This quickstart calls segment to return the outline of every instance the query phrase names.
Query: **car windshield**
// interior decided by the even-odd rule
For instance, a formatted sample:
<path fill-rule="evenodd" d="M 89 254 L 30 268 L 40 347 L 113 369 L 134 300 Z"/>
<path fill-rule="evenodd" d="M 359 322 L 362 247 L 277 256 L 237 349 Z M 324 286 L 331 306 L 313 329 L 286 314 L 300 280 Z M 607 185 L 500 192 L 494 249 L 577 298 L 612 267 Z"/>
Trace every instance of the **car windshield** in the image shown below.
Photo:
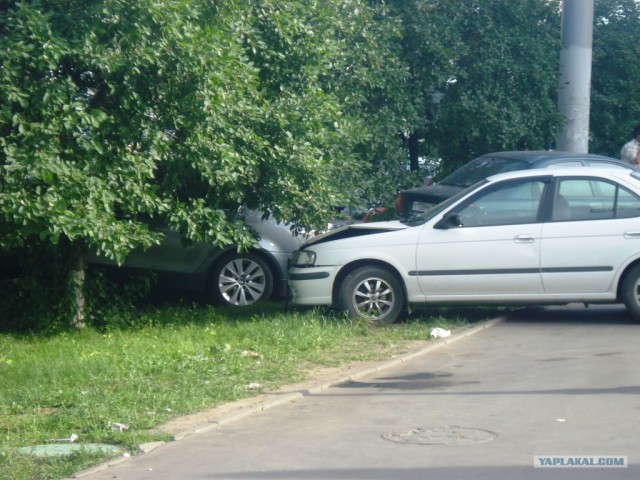
<path fill-rule="evenodd" d="M 441 184 L 462 187 L 468 187 L 482 180 L 495 174 L 527 169 L 531 166 L 527 161 L 505 158 L 479 157 L 456 170 L 444 178 L 439 183 Z"/>
<path fill-rule="evenodd" d="M 404 224 L 410 226 L 417 226 L 422 225 L 436 216 L 470 192 L 476 189 L 486 182 L 487 184 L 487 179 L 484 179 L 457 193 L 436 205 L 426 211 L 421 213 L 402 222 Z"/>

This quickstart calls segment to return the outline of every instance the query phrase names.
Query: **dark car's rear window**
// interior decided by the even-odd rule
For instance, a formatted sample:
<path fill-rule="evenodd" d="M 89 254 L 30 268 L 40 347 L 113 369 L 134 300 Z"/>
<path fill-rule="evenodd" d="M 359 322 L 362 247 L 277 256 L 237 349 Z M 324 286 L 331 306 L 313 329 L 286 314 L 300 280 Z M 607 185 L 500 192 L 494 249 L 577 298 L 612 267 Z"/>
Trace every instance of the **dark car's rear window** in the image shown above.
<path fill-rule="evenodd" d="M 528 161 L 504 158 L 479 157 L 463 166 L 444 178 L 438 183 L 442 184 L 463 187 L 467 187 L 495 174 L 528 169 L 532 165 Z"/>

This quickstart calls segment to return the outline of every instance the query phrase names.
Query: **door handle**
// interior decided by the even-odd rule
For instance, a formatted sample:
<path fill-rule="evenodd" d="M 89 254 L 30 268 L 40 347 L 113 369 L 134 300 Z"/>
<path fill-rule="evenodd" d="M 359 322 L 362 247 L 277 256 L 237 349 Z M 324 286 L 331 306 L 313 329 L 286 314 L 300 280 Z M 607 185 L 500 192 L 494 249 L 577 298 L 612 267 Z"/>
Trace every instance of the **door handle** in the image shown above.
<path fill-rule="evenodd" d="M 514 242 L 517 243 L 534 243 L 534 237 L 530 235 L 519 235 L 514 238 Z"/>
<path fill-rule="evenodd" d="M 629 231 L 624 233 L 624 238 L 631 239 L 640 239 L 640 231 Z"/>

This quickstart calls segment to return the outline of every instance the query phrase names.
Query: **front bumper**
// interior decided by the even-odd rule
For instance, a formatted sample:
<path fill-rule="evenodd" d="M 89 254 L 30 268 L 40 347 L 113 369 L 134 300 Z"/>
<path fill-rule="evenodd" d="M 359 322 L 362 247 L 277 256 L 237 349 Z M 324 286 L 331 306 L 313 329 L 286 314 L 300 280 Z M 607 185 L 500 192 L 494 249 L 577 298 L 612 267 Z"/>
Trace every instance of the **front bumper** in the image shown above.
<path fill-rule="evenodd" d="M 333 285 L 338 271 L 338 267 L 319 267 L 307 268 L 291 267 L 289 270 L 289 284 L 292 295 L 292 302 L 297 304 L 306 305 L 331 305 Z"/>

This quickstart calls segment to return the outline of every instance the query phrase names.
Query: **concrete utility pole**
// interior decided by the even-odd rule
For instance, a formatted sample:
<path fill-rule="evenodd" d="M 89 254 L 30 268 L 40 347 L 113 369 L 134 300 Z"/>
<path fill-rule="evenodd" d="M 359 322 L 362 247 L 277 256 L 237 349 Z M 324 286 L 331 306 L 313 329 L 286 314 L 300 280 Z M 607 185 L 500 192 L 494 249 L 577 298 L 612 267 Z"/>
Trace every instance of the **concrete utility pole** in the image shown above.
<path fill-rule="evenodd" d="M 562 15 L 562 49 L 560 53 L 560 81 L 558 99 L 558 107 L 561 114 L 566 118 L 566 123 L 558 134 L 556 140 L 556 150 L 584 153 L 588 152 L 592 48 L 594 0 L 563 0 Z"/>

